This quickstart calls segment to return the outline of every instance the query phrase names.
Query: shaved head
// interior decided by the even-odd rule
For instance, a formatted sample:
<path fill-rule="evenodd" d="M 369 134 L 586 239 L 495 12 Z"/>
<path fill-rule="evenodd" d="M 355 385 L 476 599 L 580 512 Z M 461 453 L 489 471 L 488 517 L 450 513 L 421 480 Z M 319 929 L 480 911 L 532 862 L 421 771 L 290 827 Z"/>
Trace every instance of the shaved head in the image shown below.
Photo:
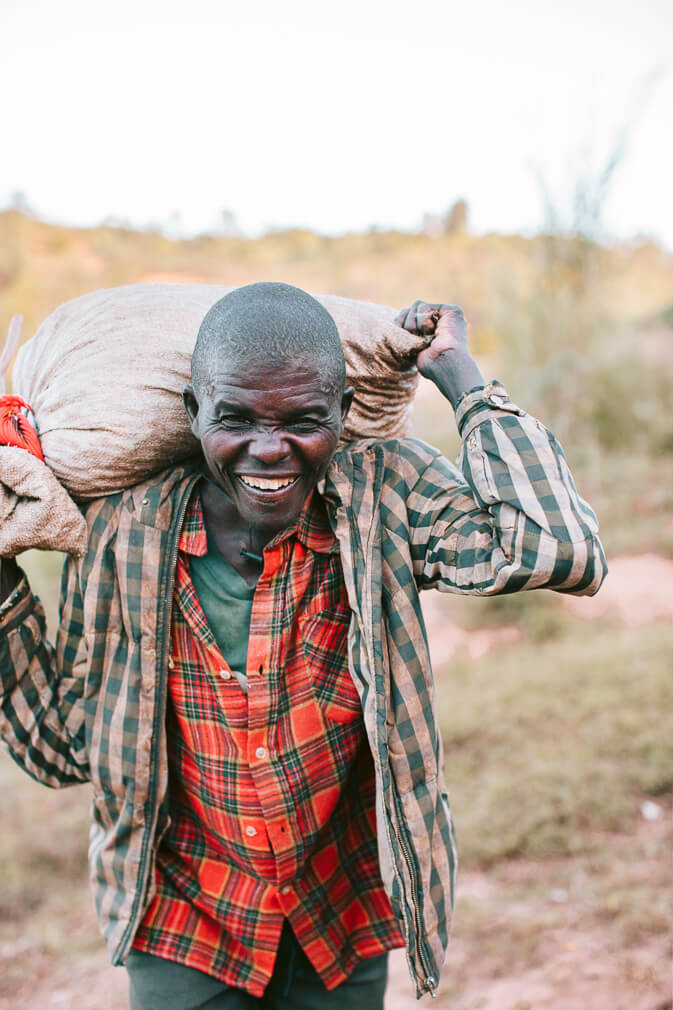
<path fill-rule="evenodd" d="M 197 395 L 206 388 L 210 377 L 225 368 L 238 375 L 245 375 L 246 369 L 261 364 L 271 372 L 275 367 L 291 364 L 317 370 L 325 390 L 339 397 L 343 395 L 346 377 L 345 362 L 337 327 L 332 317 L 316 299 L 300 289 L 284 283 L 263 282 L 240 287 L 218 301 L 206 314 L 199 330 L 191 364 L 192 384 Z"/>

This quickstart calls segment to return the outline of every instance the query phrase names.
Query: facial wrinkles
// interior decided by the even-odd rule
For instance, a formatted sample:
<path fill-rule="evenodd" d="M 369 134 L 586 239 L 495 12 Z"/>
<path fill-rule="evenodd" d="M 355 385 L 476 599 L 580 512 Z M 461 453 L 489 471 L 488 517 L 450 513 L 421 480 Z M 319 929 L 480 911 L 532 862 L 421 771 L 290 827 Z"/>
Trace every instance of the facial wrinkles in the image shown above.
<path fill-rule="evenodd" d="M 277 369 L 260 366 L 232 374 L 232 367 L 212 373 L 199 401 L 198 426 L 207 465 L 221 489 L 228 495 L 241 520 L 257 529 L 273 533 L 289 526 L 295 521 L 308 495 L 325 473 L 337 445 L 341 429 L 341 398 L 334 393 L 327 394 L 316 369 L 297 367 Z"/>
<path fill-rule="evenodd" d="M 305 415 L 319 424 L 333 424 L 339 422 L 340 404 L 335 395 L 328 396 L 321 386 L 319 379 L 315 374 L 297 372 L 289 379 L 271 374 L 255 377 L 255 381 L 246 384 L 232 380 L 231 375 L 213 377 L 202 403 L 209 416 L 207 420 L 217 422 L 222 417 L 240 415 L 257 425 L 279 427 Z"/>
<path fill-rule="evenodd" d="M 218 390 L 225 387 L 238 390 L 244 394 L 252 389 L 282 392 L 286 394 L 311 389 L 329 401 L 341 399 L 342 387 L 330 370 L 318 366 L 312 367 L 292 360 L 271 358 L 266 359 L 262 357 L 258 360 L 237 360 L 233 358 L 220 362 L 199 384 L 205 396 L 214 397 Z"/>
<path fill-rule="evenodd" d="M 201 402 L 201 419 L 207 454 L 210 443 L 224 470 L 231 469 L 238 474 L 245 473 L 249 463 L 254 475 L 263 475 L 263 470 L 268 468 L 271 476 L 285 475 L 286 467 L 280 464 L 281 459 L 293 459 L 292 471 L 309 472 L 323 469 L 324 457 L 332 452 L 339 434 L 340 404 L 328 399 L 321 389 L 318 375 L 295 370 L 292 376 L 254 376 L 254 382 L 245 383 L 215 375 L 208 396 Z M 274 432 L 282 442 L 282 447 L 259 449 L 258 435 Z"/>

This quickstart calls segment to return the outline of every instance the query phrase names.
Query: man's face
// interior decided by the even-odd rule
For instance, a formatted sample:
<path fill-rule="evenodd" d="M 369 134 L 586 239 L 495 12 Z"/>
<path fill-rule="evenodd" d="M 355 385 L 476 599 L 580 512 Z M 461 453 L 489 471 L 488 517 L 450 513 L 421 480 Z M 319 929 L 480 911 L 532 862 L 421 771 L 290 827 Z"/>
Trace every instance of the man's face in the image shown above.
<path fill-rule="evenodd" d="M 273 367 L 261 362 L 241 371 L 221 365 L 198 392 L 186 388 L 185 401 L 195 435 L 199 440 L 212 479 L 232 500 L 242 520 L 261 532 L 272 535 L 294 524 L 309 494 L 325 474 L 342 432 L 342 425 L 352 398 L 352 390 L 347 390 L 342 398 L 325 388 L 316 369 L 288 364 Z"/>

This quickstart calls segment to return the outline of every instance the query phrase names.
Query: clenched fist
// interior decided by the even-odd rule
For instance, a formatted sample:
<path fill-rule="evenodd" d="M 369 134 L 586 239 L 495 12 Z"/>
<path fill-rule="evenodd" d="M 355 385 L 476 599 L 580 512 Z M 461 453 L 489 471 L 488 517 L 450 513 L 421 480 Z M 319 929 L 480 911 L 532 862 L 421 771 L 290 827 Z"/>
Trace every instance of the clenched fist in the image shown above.
<path fill-rule="evenodd" d="M 454 405 L 464 391 L 484 383 L 480 371 L 469 350 L 467 336 L 467 325 L 461 306 L 439 303 L 430 303 L 417 299 L 411 306 L 401 311 L 395 319 L 396 324 L 410 332 L 427 336 L 435 334 L 429 346 L 420 352 L 416 363 L 420 373 L 434 382 Z"/>

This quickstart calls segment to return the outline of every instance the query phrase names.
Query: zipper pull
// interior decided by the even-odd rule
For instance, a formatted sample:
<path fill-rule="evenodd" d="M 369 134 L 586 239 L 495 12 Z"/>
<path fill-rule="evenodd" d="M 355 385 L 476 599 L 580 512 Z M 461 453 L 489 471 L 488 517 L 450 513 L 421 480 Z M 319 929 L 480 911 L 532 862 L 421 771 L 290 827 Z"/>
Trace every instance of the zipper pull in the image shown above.
<path fill-rule="evenodd" d="M 433 999 L 437 997 L 437 982 L 433 976 L 430 976 L 425 979 L 424 987 L 425 991 L 429 993 Z"/>

